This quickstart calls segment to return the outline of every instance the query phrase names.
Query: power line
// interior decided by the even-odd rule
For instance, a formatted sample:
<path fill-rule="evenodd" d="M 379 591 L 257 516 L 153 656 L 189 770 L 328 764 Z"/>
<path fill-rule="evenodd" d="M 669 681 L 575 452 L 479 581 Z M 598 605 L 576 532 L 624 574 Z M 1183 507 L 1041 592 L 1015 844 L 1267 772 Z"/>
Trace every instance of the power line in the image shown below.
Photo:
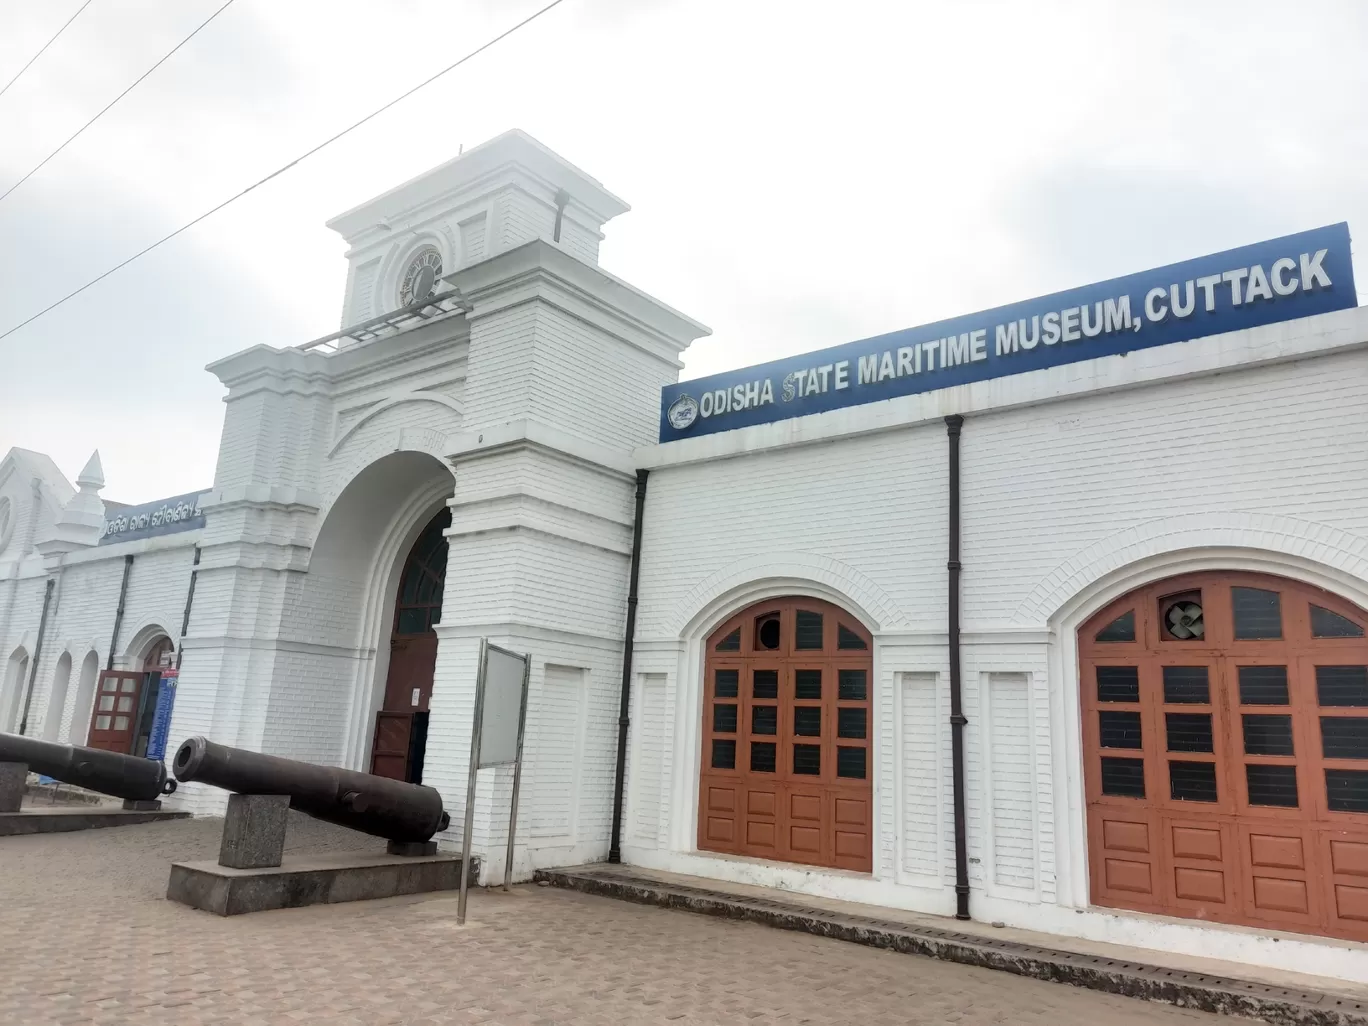
<path fill-rule="evenodd" d="M 26 174 L 0 195 L 1 202 L 73 141 L 167 60 L 226 9 L 234 0 L 227 1 L 129 86 Z"/>
<path fill-rule="evenodd" d="M 48 41 L 19 71 L 0 91 L 1 97 L 56 40 L 65 30 L 85 9 L 90 4 L 91 0 L 86 0 L 81 6 L 59 29 Z"/>
<path fill-rule="evenodd" d="M 543 7 L 409 90 L 239 192 L 137 252 L 33 315 L 0 334 L 0 341 L 28 325 L 144 255 L 214 214 L 306 159 L 496 44 L 557 6 L 565 0 L 554 0 Z"/>

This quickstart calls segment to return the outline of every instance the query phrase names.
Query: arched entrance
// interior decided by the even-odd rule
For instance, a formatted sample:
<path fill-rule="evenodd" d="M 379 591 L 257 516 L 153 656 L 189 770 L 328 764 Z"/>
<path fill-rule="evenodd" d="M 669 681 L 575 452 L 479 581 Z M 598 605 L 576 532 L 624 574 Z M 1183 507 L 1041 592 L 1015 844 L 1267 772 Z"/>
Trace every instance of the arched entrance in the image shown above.
<path fill-rule="evenodd" d="M 1079 630 L 1091 899 L 1100 905 L 1368 941 L 1368 613 L 1320 589 L 1269 575 L 1229 572 L 1172 577 L 1133 592 L 1099 612 Z"/>
<path fill-rule="evenodd" d="M 450 524 L 450 510 L 445 508 L 429 521 L 408 553 L 400 579 L 391 631 L 390 654 L 383 703 L 376 715 L 370 772 L 412 782 L 421 782 L 428 713 L 435 669 L 437 638 L 432 626 L 440 620 L 447 561 L 448 546 L 443 532 Z"/>
<path fill-rule="evenodd" d="M 870 750 L 871 637 L 856 619 L 832 604 L 812 599 L 792 598 L 758 603 L 727 620 L 706 641 L 698 839 L 699 849 L 866 872 L 872 871 L 872 798 Z"/>
<path fill-rule="evenodd" d="M 175 645 L 167 634 L 156 633 L 147 644 L 138 669 L 106 670 L 101 673 L 86 743 L 90 747 L 126 754 L 145 756 L 154 720 L 161 679 L 161 670 L 174 665 Z"/>

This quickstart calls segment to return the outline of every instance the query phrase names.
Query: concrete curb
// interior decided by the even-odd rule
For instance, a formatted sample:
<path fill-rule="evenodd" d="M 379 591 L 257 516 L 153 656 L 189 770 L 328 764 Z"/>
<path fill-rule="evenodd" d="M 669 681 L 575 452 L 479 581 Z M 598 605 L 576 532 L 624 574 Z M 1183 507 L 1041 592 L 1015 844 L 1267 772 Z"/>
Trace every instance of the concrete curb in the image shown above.
<path fill-rule="evenodd" d="M 656 906 L 740 920 L 901 952 L 1004 971 L 1023 976 L 1215 1013 L 1248 1017 L 1283 1026 L 1368 1026 L 1368 1003 L 1321 992 L 1286 988 L 1041 947 L 879 919 L 848 915 L 830 910 L 660 882 L 613 870 L 537 870 L 534 879 L 562 888 Z"/>

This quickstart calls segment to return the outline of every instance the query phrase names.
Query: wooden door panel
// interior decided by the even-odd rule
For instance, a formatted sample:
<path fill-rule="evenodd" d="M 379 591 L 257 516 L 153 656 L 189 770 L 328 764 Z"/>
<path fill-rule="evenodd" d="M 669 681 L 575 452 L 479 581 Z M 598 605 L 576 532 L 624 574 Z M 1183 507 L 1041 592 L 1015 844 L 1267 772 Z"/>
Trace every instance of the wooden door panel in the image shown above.
<path fill-rule="evenodd" d="M 89 747 L 125 754 L 130 753 L 137 726 L 138 700 L 141 692 L 143 677 L 141 672 L 105 670 L 101 672 L 97 685 L 87 741 Z"/>
<path fill-rule="evenodd" d="M 1308 585 L 1269 576 L 1230 572 L 1197 574 L 1157 582 L 1118 600 L 1091 619 L 1079 632 L 1081 708 L 1092 899 L 1099 905 L 1368 941 L 1368 802 L 1359 773 L 1368 768 L 1368 613 Z M 1176 602 L 1185 606 L 1184 637 L 1164 637 Z"/>
<path fill-rule="evenodd" d="M 849 615 L 829 604 L 803 599 L 786 599 L 757 606 L 732 618 L 708 639 L 703 698 L 698 848 L 868 873 L 872 868 L 872 763 L 868 756 L 869 740 L 872 638 Z M 727 815 L 737 822 L 723 829 L 708 797 L 725 782 L 745 796 L 742 809 Z"/>

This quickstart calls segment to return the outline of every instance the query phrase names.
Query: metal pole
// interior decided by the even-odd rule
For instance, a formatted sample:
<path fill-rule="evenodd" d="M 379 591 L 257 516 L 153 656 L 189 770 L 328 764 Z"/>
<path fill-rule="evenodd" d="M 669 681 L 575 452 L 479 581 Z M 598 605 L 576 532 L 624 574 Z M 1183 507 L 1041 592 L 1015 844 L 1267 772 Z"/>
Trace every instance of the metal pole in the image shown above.
<path fill-rule="evenodd" d="M 640 564 L 641 559 L 644 510 L 649 470 L 638 468 L 635 501 L 635 509 L 623 649 L 623 664 L 620 700 L 610 842 L 607 861 L 613 864 L 621 863 L 621 832 L 625 783 L 625 768 L 630 720 L 631 686 Z"/>
<path fill-rule="evenodd" d="M 457 921 L 458 925 L 464 925 L 466 917 L 468 882 L 474 815 L 474 806 L 479 765 L 482 717 L 486 680 L 487 639 L 481 638 L 479 650 L 479 661 L 477 673 L 474 718 L 469 758 L 468 782 L 463 824 L 462 858 Z"/>
<path fill-rule="evenodd" d="M 968 721 L 963 712 L 960 637 L 960 578 L 962 567 L 960 559 L 960 440 L 963 418 L 958 414 L 945 417 L 949 445 L 948 474 L 949 508 L 947 577 L 948 647 L 951 704 L 953 809 L 954 827 L 956 919 L 970 920 L 969 902 L 970 894 L 967 870 L 966 810 L 965 805 L 964 728 Z"/>
<path fill-rule="evenodd" d="M 530 653 L 524 656 L 524 670 L 513 782 L 512 788 L 509 829 L 503 883 L 503 891 L 509 892 L 513 862 L 523 753 L 523 746 L 530 674 Z"/>
<path fill-rule="evenodd" d="M 18 733 L 24 736 L 27 732 L 28 720 L 50 609 L 51 602 L 56 581 L 54 577 L 49 577 L 46 582 L 42 608 L 33 656 L 30 663 L 28 678 L 25 688 L 21 719 Z"/>

